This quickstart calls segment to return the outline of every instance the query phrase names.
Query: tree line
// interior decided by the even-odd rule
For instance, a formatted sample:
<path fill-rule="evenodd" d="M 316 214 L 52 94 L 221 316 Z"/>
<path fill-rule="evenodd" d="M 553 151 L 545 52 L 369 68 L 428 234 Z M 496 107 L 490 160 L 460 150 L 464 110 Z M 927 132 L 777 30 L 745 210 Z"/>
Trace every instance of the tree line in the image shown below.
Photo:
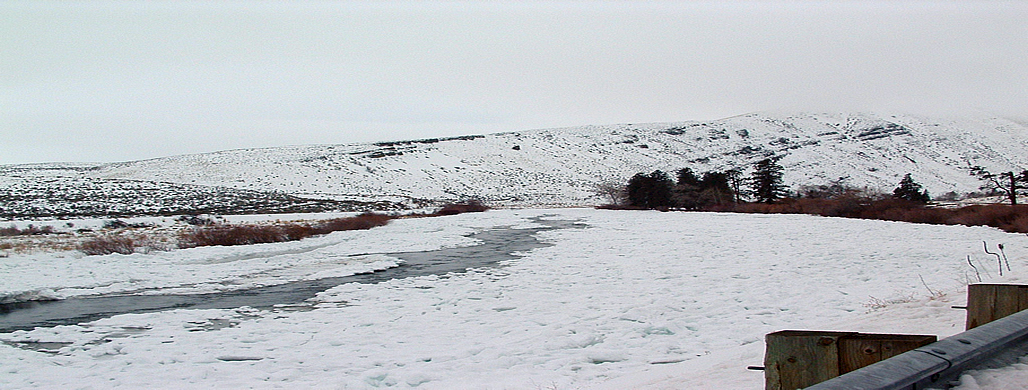
<path fill-rule="evenodd" d="M 622 203 L 628 207 L 653 209 L 676 208 L 691 210 L 703 209 L 716 205 L 730 203 L 740 203 L 747 199 L 752 199 L 756 202 L 771 203 L 788 196 L 789 191 L 782 181 L 783 169 L 776 158 L 769 158 L 756 162 L 751 175 L 745 176 L 741 170 L 709 171 L 698 176 L 690 167 L 677 170 L 674 178 L 659 169 L 649 173 L 639 173 L 633 176 L 623 188 L 623 200 L 614 198 L 615 204 Z"/>
<path fill-rule="evenodd" d="M 871 199 L 891 199 L 910 202 L 916 204 L 926 204 L 932 199 L 927 190 L 914 180 L 910 173 L 905 174 L 891 194 L 872 193 L 846 185 L 840 181 L 818 186 L 801 186 L 798 192 L 791 191 L 783 182 L 784 169 L 779 163 L 779 157 L 768 157 L 753 164 L 752 173 L 746 175 L 739 169 L 715 170 L 698 174 L 690 168 L 681 168 L 674 172 L 674 177 L 660 170 L 647 173 L 637 173 L 625 184 L 602 184 L 597 186 L 598 192 L 608 198 L 612 206 L 633 208 L 658 209 L 711 210 L 720 205 L 745 203 L 749 202 L 769 204 L 785 199 L 807 198 L 816 199 L 831 199 L 861 193 L 863 197 Z M 999 194 L 1005 197 L 1011 205 L 1017 205 L 1017 196 L 1028 196 L 1028 169 L 1018 173 L 1011 171 L 994 174 L 979 166 L 968 167 L 970 174 L 982 181 L 981 190 L 991 194 Z"/>
<path fill-rule="evenodd" d="M 799 192 L 794 192 L 783 184 L 784 169 L 779 163 L 779 158 L 769 157 L 753 163 L 752 173 L 745 175 L 740 169 L 714 170 L 698 174 L 690 168 L 678 169 L 673 177 L 660 169 L 649 173 L 637 173 L 624 185 L 601 185 L 596 188 L 610 200 L 613 206 L 633 208 L 660 209 L 709 210 L 721 205 L 751 202 L 770 204 L 788 198 L 831 198 L 858 191 L 839 182 L 823 186 L 802 186 Z M 919 184 L 914 181 L 910 174 L 906 174 L 892 193 L 891 198 L 918 203 L 926 203 L 931 199 L 927 191 Z"/>

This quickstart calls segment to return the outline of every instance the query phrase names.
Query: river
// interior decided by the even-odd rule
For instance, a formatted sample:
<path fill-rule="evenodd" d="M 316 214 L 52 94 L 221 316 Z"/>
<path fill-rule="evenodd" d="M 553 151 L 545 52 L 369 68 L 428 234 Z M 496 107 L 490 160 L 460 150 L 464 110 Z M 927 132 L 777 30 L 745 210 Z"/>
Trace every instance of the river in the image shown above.
<path fill-rule="evenodd" d="M 323 291 L 346 283 L 362 283 L 371 284 L 401 278 L 465 272 L 469 269 L 495 267 L 501 262 L 518 258 L 516 253 L 549 246 L 534 236 L 541 231 L 576 227 L 572 221 L 549 221 L 536 218 L 532 220 L 546 227 L 522 229 L 503 228 L 484 231 L 467 236 L 480 241 L 477 245 L 420 252 L 384 253 L 404 261 L 400 266 L 370 273 L 313 280 L 307 280 L 243 290 L 198 294 L 142 295 L 106 295 L 68 298 L 60 300 L 23 302 L 0 305 L 0 333 L 89 322 L 121 314 L 153 312 L 177 309 L 224 309 L 241 307 L 270 308 L 283 305 L 296 306 L 309 306 L 308 300 Z"/>

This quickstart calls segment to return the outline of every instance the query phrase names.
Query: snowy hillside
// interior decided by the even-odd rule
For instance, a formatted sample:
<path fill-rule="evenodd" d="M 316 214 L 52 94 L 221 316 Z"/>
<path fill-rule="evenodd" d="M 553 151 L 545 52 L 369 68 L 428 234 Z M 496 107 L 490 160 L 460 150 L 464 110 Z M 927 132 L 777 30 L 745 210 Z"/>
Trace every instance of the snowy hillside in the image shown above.
<path fill-rule="evenodd" d="M 368 202 L 307 199 L 279 192 L 246 190 L 224 187 L 113 178 L 95 178 L 80 173 L 91 168 L 63 166 L 46 168 L 39 166 L 31 167 L 16 167 L 0 168 L 0 218 L 58 218 L 82 216 L 120 217 L 146 215 L 219 214 L 239 214 L 341 211 L 364 211 L 397 209 L 402 206 L 389 202 Z"/>
<path fill-rule="evenodd" d="M 786 185 L 824 184 L 843 177 L 850 185 L 892 190 L 906 172 L 936 195 L 951 191 L 968 192 L 976 190 L 980 183 L 966 172 L 970 163 L 996 171 L 1028 168 L 1028 127 L 1023 122 L 988 116 L 948 120 L 919 117 L 863 114 L 779 114 L 755 113 L 715 121 L 591 126 L 370 144 L 307 146 L 238 150 L 64 169 L 52 166 L 34 175 L 97 180 L 133 180 L 208 186 L 257 191 L 273 191 L 306 198 L 344 200 L 409 202 L 422 199 L 439 200 L 477 197 L 497 205 L 575 205 L 600 203 L 592 188 L 601 181 L 625 181 L 634 173 L 659 169 L 671 171 L 688 166 L 695 171 L 740 168 L 747 172 L 753 162 L 771 155 L 782 156 Z M 0 185 L 8 181 L 14 167 L 0 167 Z"/>

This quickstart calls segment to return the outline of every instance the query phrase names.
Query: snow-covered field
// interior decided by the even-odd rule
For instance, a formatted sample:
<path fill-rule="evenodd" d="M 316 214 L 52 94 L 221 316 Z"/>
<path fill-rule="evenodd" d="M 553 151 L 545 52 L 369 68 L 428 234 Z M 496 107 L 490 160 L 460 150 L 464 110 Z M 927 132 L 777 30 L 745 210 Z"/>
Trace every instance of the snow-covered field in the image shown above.
<path fill-rule="evenodd" d="M 745 366 L 763 364 L 763 335 L 783 328 L 948 335 L 962 332 L 965 312 L 949 308 L 965 303 L 965 284 L 976 276 L 965 260 L 970 255 L 986 281 L 1028 282 L 1028 237 L 986 228 L 940 226 L 802 216 L 554 209 L 550 210 L 503 210 L 438 218 L 402 219 L 368 231 L 341 232 L 298 242 L 228 248 L 197 248 L 163 253 L 85 257 L 68 252 L 0 257 L 0 294 L 10 297 L 40 294 L 57 297 L 123 291 L 197 292 L 394 267 L 397 260 L 375 254 L 475 244 L 465 234 L 494 228 L 539 226 L 530 218 L 578 221 L 580 228 L 544 231 L 538 237 L 553 246 L 533 250 L 499 268 L 474 270 L 464 274 L 403 279 L 372 285 L 346 284 L 318 295 L 314 310 L 184 310 L 118 316 L 86 324 L 0 334 L 0 388 L 395 388 L 568 389 L 683 388 L 762 389 L 764 375 Z M 994 258 L 982 253 L 982 241 L 1004 244 L 1013 270 L 1000 279 Z M 992 373 L 984 373 L 965 388 L 984 388 Z M 54 352 L 37 352 L 16 345 L 49 345 Z"/>

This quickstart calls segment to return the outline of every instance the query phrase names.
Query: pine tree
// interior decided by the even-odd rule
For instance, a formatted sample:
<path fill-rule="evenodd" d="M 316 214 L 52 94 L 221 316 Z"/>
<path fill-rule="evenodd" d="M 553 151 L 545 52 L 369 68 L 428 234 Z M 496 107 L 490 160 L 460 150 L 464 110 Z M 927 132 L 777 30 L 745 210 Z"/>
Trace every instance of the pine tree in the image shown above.
<path fill-rule="evenodd" d="M 782 183 L 783 167 L 777 163 L 778 158 L 768 158 L 757 162 L 754 166 L 754 172 L 751 177 L 752 194 L 757 202 L 770 203 L 787 196 L 787 188 Z"/>
<path fill-rule="evenodd" d="M 668 207 L 672 206 L 672 190 L 673 182 L 667 174 L 662 171 L 658 170 L 648 174 L 638 173 L 631 178 L 627 187 L 629 205 L 636 207 L 655 209 Z"/>
<path fill-rule="evenodd" d="M 682 168 L 677 171 L 677 181 L 673 191 L 673 203 L 678 207 L 691 210 L 699 209 L 700 205 L 699 200 L 700 180 L 690 168 Z"/>
<path fill-rule="evenodd" d="M 927 191 L 928 190 L 923 190 L 921 185 L 915 182 L 912 178 L 910 173 L 907 173 L 900 182 L 898 187 L 893 192 L 893 197 L 897 199 L 902 199 L 915 202 L 926 203 L 931 199 Z"/>
<path fill-rule="evenodd" d="M 635 207 L 646 207 L 649 190 L 649 181 L 644 173 L 636 173 L 629 181 L 626 187 L 628 205 Z"/>
<path fill-rule="evenodd" d="M 673 205 L 672 200 L 672 192 L 673 182 L 667 174 L 659 170 L 650 173 L 649 178 L 652 184 L 647 207 L 653 209 L 670 207 Z"/>
<path fill-rule="evenodd" d="M 683 168 L 677 171 L 677 182 L 673 189 L 673 203 L 678 207 L 686 209 L 701 209 L 708 206 L 735 202 L 739 201 L 739 184 L 742 180 L 739 170 L 719 171 L 708 171 L 699 178 L 690 168 Z"/>
<path fill-rule="evenodd" d="M 682 168 L 677 171 L 677 179 L 676 186 L 693 186 L 698 187 L 700 183 L 700 179 L 696 175 L 690 168 Z"/>

